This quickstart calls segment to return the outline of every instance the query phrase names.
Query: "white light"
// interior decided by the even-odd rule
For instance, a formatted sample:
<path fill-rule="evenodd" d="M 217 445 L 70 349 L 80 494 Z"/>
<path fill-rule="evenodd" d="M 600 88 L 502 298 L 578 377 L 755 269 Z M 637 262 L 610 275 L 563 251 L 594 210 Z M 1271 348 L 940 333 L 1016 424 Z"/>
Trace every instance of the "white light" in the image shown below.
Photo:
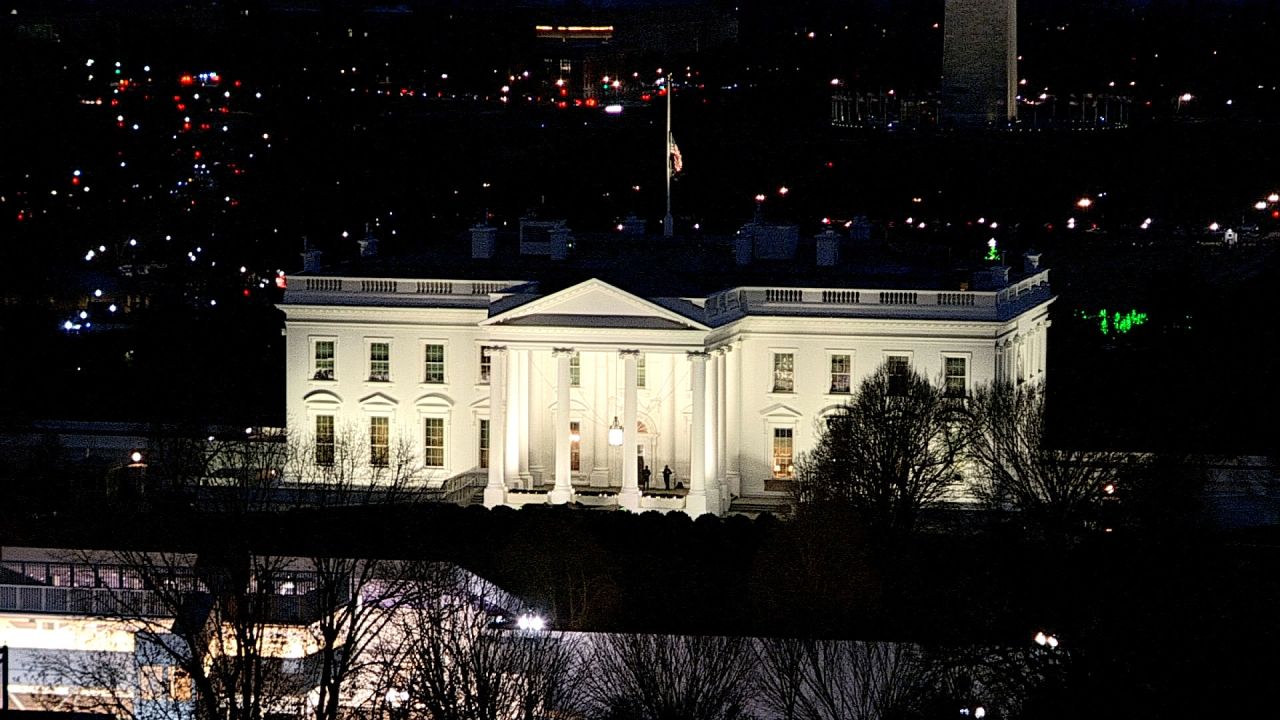
<path fill-rule="evenodd" d="M 210 305 L 212 306 L 216 306 L 217 304 L 216 299 L 211 299 L 210 301 Z"/>
<path fill-rule="evenodd" d="M 1047 646 L 1051 648 L 1057 648 L 1059 643 L 1056 636 L 1051 635 L 1047 637 L 1046 642 Z"/>
<path fill-rule="evenodd" d="M 1034 637 L 1034 642 L 1039 645 L 1044 646 L 1047 642 L 1047 637 L 1043 631 L 1038 631 Z"/>
<path fill-rule="evenodd" d="M 73 323 L 69 320 L 64 322 L 63 326 L 64 330 L 69 330 L 73 329 Z"/>
<path fill-rule="evenodd" d="M 256 92 L 255 94 L 255 98 L 257 99 L 261 99 L 262 95 L 261 92 Z"/>
<path fill-rule="evenodd" d="M 1276 193 L 1272 192 L 1267 196 L 1266 200 L 1271 203 L 1275 203 L 1280 202 L 1280 193 Z"/>
<path fill-rule="evenodd" d="M 532 614 L 522 614 L 517 620 L 517 626 L 520 630 L 533 631 L 541 631 L 545 629 L 545 620 L 540 616 Z"/>
<path fill-rule="evenodd" d="M 987 242 L 987 246 L 992 249 L 996 248 L 997 244 L 997 240 L 994 238 L 990 238 Z"/>
<path fill-rule="evenodd" d="M 94 66 L 95 60 L 91 58 L 86 60 L 86 67 L 90 67 Z"/>
<path fill-rule="evenodd" d="M 623 111 L 623 106 L 619 104 L 606 105 L 604 109 L 605 113 L 613 115 L 621 114 Z"/>
<path fill-rule="evenodd" d="M 73 176 L 78 177 L 82 176 L 81 175 L 81 171 L 77 169 L 78 170 L 73 171 Z"/>
<path fill-rule="evenodd" d="M 79 318 L 82 319 L 87 319 L 87 312 L 85 311 L 80 311 L 79 314 Z"/>
<path fill-rule="evenodd" d="M 1193 95 L 1190 93 L 1185 93 L 1179 97 L 1182 102 L 1188 102 L 1193 99 Z"/>
<path fill-rule="evenodd" d="M 94 293 L 94 296 L 100 298 L 103 294 L 101 289 L 95 289 Z"/>
<path fill-rule="evenodd" d="M 93 259 L 96 253 L 92 250 L 90 250 L 86 253 L 85 257 L 85 261 L 89 261 Z"/>
<path fill-rule="evenodd" d="M 110 304 L 108 308 L 109 312 L 114 313 L 118 310 L 117 305 L 113 304 Z"/>
<path fill-rule="evenodd" d="M 973 716 L 978 719 L 985 718 L 986 712 L 984 707 L 978 706 L 974 711 Z"/>
<path fill-rule="evenodd" d="M 130 458 L 133 463 L 140 463 L 142 459 L 142 455 L 139 451 L 135 451 L 131 453 Z"/>
<path fill-rule="evenodd" d="M 618 421 L 617 417 L 615 416 L 613 423 L 608 430 L 608 444 L 615 447 L 619 447 L 623 444 L 624 438 L 624 432 L 623 428 Z"/>
<path fill-rule="evenodd" d="M 148 65 L 144 65 L 143 69 L 144 71 L 149 73 L 151 71 L 151 67 Z"/>
<path fill-rule="evenodd" d="M 1254 204 L 1255 209 L 1260 210 L 1265 210 L 1267 206 L 1266 201 L 1260 200 Z"/>
<path fill-rule="evenodd" d="M 1212 222 L 1208 227 L 1209 230 L 1215 232 L 1219 230 L 1220 226 L 1217 222 Z"/>

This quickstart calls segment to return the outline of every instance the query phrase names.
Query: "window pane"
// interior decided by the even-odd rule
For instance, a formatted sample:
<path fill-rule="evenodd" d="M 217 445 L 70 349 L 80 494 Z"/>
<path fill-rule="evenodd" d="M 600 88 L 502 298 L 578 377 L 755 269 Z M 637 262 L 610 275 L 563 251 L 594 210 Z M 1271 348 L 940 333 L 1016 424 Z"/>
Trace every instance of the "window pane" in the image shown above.
<path fill-rule="evenodd" d="M 318 415 L 316 419 L 315 430 L 316 456 L 316 464 L 324 466 L 332 465 L 334 461 L 335 440 L 334 433 L 334 417 L 330 415 Z"/>
<path fill-rule="evenodd" d="M 487 348 L 482 348 L 480 359 L 480 384 L 489 384 L 490 380 L 491 366 L 491 359 Z"/>
<path fill-rule="evenodd" d="M 947 357 L 945 361 L 945 393 L 950 396 L 966 396 L 967 363 L 965 358 Z"/>
<path fill-rule="evenodd" d="M 489 449 L 490 445 L 489 434 L 489 419 L 479 419 L 479 468 L 489 468 Z"/>
<path fill-rule="evenodd" d="M 377 467 L 385 467 L 389 461 L 389 417 L 372 417 L 370 421 L 370 465 Z"/>
<path fill-rule="evenodd" d="M 443 383 L 445 379 L 445 360 L 444 346 L 439 344 L 430 344 L 425 346 L 424 383 Z"/>
<path fill-rule="evenodd" d="M 637 359 L 636 365 L 637 373 L 637 387 L 642 388 L 646 387 L 646 364 L 644 355 L 640 355 Z"/>
<path fill-rule="evenodd" d="M 580 451 L 581 445 L 580 426 L 580 422 L 576 421 L 570 421 L 570 436 L 571 440 L 570 455 L 570 469 L 575 472 L 580 471 Z"/>
<path fill-rule="evenodd" d="M 851 356 L 842 354 L 831 356 L 831 378 L 830 393 L 850 393 L 851 360 Z"/>
<path fill-rule="evenodd" d="M 790 353 L 775 353 L 773 367 L 773 392 L 794 392 L 794 356 Z"/>
<path fill-rule="evenodd" d="M 370 345 L 370 374 L 369 379 L 372 381 L 389 381 L 389 343 L 381 342 L 377 342 Z"/>
<path fill-rule="evenodd" d="M 317 341 L 315 344 L 315 360 L 314 379 L 326 380 L 330 380 L 334 378 L 334 347 L 335 343 L 332 341 Z"/>
<path fill-rule="evenodd" d="M 773 460 L 773 478 L 788 479 L 793 477 L 793 428 L 773 428 L 773 446 L 772 450 Z"/>
<path fill-rule="evenodd" d="M 444 467 L 444 418 L 424 418 L 424 465 L 428 467 Z"/>
<path fill-rule="evenodd" d="M 580 387 L 581 381 L 581 371 L 580 358 L 579 354 L 575 352 L 570 357 L 569 363 L 570 387 Z"/>
<path fill-rule="evenodd" d="M 886 360 L 886 364 L 889 375 L 889 392 L 896 395 L 906 393 L 907 379 L 910 373 L 909 358 L 906 356 L 889 356 Z"/>

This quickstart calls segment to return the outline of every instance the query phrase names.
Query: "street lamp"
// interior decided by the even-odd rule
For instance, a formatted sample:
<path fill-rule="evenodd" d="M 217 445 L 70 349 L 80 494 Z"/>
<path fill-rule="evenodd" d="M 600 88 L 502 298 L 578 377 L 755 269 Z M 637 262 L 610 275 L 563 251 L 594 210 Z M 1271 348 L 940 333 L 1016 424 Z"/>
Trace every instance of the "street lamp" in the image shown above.
<path fill-rule="evenodd" d="M 611 425 L 608 430 L 608 445 L 616 447 L 622 447 L 624 440 L 624 430 L 618 420 L 617 416 L 615 416 Z"/>

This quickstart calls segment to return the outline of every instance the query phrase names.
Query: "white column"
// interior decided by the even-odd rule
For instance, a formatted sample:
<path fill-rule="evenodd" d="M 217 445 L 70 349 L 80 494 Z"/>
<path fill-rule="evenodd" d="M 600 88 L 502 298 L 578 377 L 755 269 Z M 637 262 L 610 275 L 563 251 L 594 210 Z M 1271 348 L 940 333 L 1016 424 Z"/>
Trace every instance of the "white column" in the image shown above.
<path fill-rule="evenodd" d="M 718 513 L 720 504 L 720 474 L 717 450 L 718 450 L 718 436 L 719 376 L 718 353 L 711 351 L 708 355 L 706 383 L 705 428 L 706 482 L 708 501 L 708 512 Z"/>
<path fill-rule="evenodd" d="M 488 481 L 484 493 L 484 505 L 491 508 L 505 503 L 506 488 L 505 466 L 506 392 L 506 355 L 507 351 L 505 347 L 488 347 L 490 361 L 490 399 Z"/>
<path fill-rule="evenodd" d="M 531 406 L 531 375 L 532 351 L 527 349 L 517 350 L 519 373 L 519 383 L 520 391 L 518 395 L 519 410 L 518 415 L 518 471 L 523 487 L 532 487 L 533 477 L 530 468 L 530 437 L 532 422 L 530 410 Z"/>
<path fill-rule="evenodd" d="M 538 371 L 538 357 L 532 349 L 529 353 L 530 359 L 530 379 L 528 396 L 530 405 L 529 429 L 525 432 L 529 437 L 529 470 L 535 484 L 544 484 L 548 481 L 544 463 L 546 450 L 554 444 L 546 438 L 547 421 L 546 416 L 547 403 L 544 378 Z"/>
<path fill-rule="evenodd" d="M 552 351 L 556 361 L 557 411 L 555 417 L 555 486 L 549 498 L 552 503 L 568 503 L 572 497 L 570 453 L 570 359 L 573 353 L 572 348 L 557 348 Z"/>
<path fill-rule="evenodd" d="M 686 354 L 691 364 L 691 385 L 692 407 L 690 447 L 690 466 L 689 489 L 685 504 L 686 512 L 694 517 L 708 512 L 706 480 L 705 430 L 706 414 L 705 400 L 706 384 L 706 363 L 708 355 L 705 351 L 690 351 Z"/>
<path fill-rule="evenodd" d="M 592 435 L 592 468 L 590 478 L 591 487 L 605 488 L 609 486 L 609 459 L 608 430 L 611 415 L 608 408 L 610 393 L 608 378 L 609 353 L 599 352 L 591 354 L 595 359 L 593 366 L 594 371 L 591 377 L 594 401 Z"/>
<path fill-rule="evenodd" d="M 506 355 L 506 424 L 504 436 L 504 474 L 507 481 L 516 485 L 520 479 L 520 437 L 523 431 L 520 410 L 521 406 L 520 397 L 525 390 L 520 384 L 520 356 L 522 351 L 515 349 L 509 349 Z"/>
<path fill-rule="evenodd" d="M 666 368 L 666 390 L 662 401 L 663 405 L 663 419 L 660 431 L 660 450 L 661 456 L 654 465 L 654 478 L 661 478 L 661 469 L 657 464 L 668 465 L 676 465 L 677 410 L 678 356 L 674 354 L 663 355 L 663 361 Z"/>
<path fill-rule="evenodd" d="M 730 489 L 727 482 L 727 464 L 726 451 L 727 431 L 726 427 L 727 405 L 726 391 L 727 383 L 727 366 L 729 347 L 725 346 L 718 349 L 716 357 L 717 370 L 716 443 L 716 453 L 717 483 L 720 491 L 721 511 L 727 510 L 730 497 Z"/>
<path fill-rule="evenodd" d="M 639 355 L 639 350 L 620 350 L 619 355 L 623 362 L 624 372 L 622 472 L 622 486 L 619 496 L 619 506 L 633 510 L 639 510 L 638 468 L 637 463 L 637 362 Z"/>
<path fill-rule="evenodd" d="M 725 459 L 726 465 L 726 483 L 733 494 L 741 496 L 742 492 L 741 484 L 740 455 L 741 450 L 740 439 L 741 428 L 740 405 L 741 399 L 740 394 L 741 352 L 733 352 L 734 347 L 730 345 L 723 348 L 730 353 L 726 359 L 725 403 L 726 407 L 726 421 L 725 425 L 726 445 Z"/>

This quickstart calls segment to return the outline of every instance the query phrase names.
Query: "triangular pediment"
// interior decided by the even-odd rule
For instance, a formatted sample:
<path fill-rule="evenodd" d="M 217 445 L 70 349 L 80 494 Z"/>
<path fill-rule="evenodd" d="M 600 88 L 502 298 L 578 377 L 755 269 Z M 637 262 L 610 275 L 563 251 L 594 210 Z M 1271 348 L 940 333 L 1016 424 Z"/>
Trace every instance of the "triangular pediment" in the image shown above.
<path fill-rule="evenodd" d="M 485 325 L 584 327 L 682 330 L 709 330 L 705 324 L 597 279 L 592 279 L 494 315 L 480 324 Z"/>

